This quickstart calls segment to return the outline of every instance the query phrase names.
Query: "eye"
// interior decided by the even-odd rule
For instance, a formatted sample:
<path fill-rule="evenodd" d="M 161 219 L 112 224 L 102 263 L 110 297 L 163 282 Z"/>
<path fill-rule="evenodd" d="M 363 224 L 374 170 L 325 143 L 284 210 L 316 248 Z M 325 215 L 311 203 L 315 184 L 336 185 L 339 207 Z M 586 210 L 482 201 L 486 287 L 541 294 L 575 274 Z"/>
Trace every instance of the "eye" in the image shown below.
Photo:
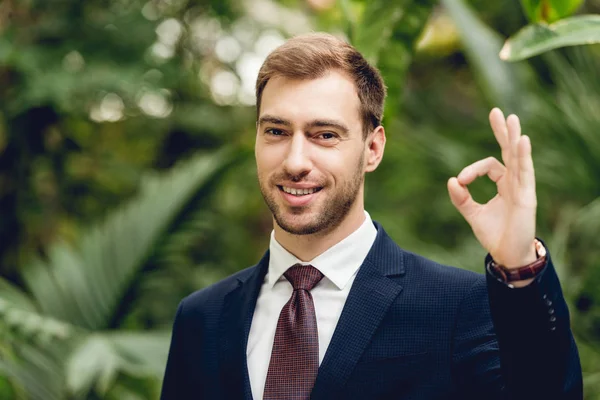
<path fill-rule="evenodd" d="M 323 132 L 325 133 L 321 133 L 316 137 L 318 137 L 322 139 L 328 140 L 335 139 L 337 135 L 331 132 Z"/>
<path fill-rule="evenodd" d="M 275 128 L 270 128 L 265 130 L 266 133 L 274 136 L 281 136 L 284 134 L 283 130 Z"/>

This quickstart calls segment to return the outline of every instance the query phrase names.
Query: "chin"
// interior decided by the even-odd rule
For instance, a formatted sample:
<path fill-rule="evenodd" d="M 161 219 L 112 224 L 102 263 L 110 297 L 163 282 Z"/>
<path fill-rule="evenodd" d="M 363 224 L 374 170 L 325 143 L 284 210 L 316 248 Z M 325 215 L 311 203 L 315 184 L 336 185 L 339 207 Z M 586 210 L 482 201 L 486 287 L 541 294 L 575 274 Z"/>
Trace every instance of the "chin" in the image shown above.
<path fill-rule="evenodd" d="M 283 230 L 291 234 L 298 235 L 308 235 L 320 232 L 325 228 L 319 221 L 314 218 L 296 218 L 298 217 L 293 215 L 288 217 L 274 216 L 278 226 Z"/>

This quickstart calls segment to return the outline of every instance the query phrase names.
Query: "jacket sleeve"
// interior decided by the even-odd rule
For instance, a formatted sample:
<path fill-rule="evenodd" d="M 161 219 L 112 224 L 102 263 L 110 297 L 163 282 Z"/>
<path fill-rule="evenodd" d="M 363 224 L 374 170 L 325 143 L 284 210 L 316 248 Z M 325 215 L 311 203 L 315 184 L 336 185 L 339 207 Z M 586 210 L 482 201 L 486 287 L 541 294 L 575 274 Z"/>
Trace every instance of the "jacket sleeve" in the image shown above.
<path fill-rule="evenodd" d="M 183 310 L 183 300 L 178 307 L 173 326 L 172 335 L 168 358 L 162 386 L 161 396 L 161 400 L 174 400 L 181 399 L 182 395 L 181 391 L 185 389 L 185 384 L 184 380 L 185 374 L 183 350 L 185 346 L 184 343 Z"/>
<path fill-rule="evenodd" d="M 583 398 L 581 370 L 578 353 L 570 328 L 569 314 L 552 261 L 548 254 L 548 264 L 529 286 L 522 288 L 512 288 L 487 272 L 485 281 L 481 279 L 474 283 L 463 300 L 458 314 L 453 343 L 454 379 L 463 398 L 508 399 L 526 399 L 549 398 L 557 400 L 578 400 Z"/>
<path fill-rule="evenodd" d="M 502 373 L 510 398 L 525 398 L 579 399 L 583 399 L 582 375 L 578 351 L 571 331 L 569 313 L 554 266 L 548 252 L 548 264 L 529 286 L 521 288 L 512 288 L 486 271 L 486 276 L 491 314 L 498 341 Z M 490 260 L 489 254 L 486 259 L 486 266 Z"/>

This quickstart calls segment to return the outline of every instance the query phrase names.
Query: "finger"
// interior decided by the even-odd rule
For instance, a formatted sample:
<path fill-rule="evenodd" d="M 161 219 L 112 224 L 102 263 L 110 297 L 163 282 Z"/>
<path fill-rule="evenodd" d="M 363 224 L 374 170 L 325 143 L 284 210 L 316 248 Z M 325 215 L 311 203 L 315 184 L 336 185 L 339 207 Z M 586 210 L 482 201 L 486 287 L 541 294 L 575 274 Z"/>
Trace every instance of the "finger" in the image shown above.
<path fill-rule="evenodd" d="M 448 180 L 447 186 L 451 201 L 456 208 L 467 221 L 470 224 L 472 224 L 473 216 L 476 215 L 481 206 L 482 205 L 474 201 L 467 187 L 460 184 L 457 178 L 453 177 Z"/>
<path fill-rule="evenodd" d="M 527 194 L 531 190 L 535 195 L 535 174 L 532 156 L 530 137 L 523 135 L 520 139 L 518 145 L 519 174 L 519 183 L 521 188 L 527 190 Z"/>
<path fill-rule="evenodd" d="M 487 175 L 493 182 L 498 182 L 506 172 L 505 166 L 493 157 L 489 157 L 478 161 L 466 167 L 459 173 L 457 177 L 459 184 L 465 186 L 473 182 L 478 177 Z"/>
<path fill-rule="evenodd" d="M 497 141 L 500 146 L 502 153 L 502 159 L 506 166 L 509 162 L 510 150 L 508 136 L 508 131 L 505 118 L 503 112 L 498 108 L 494 108 L 490 113 L 489 117 L 490 125 L 491 126 Z"/>
<path fill-rule="evenodd" d="M 503 112 L 498 108 L 493 108 L 489 115 L 489 121 L 495 136 L 499 144 L 503 149 L 508 143 L 507 130 L 506 126 L 506 122 Z"/>
<path fill-rule="evenodd" d="M 510 153 L 510 162 L 506 166 L 509 170 L 512 177 L 515 181 L 515 183 L 519 183 L 519 167 L 518 148 L 519 140 L 521 136 L 521 128 L 519 118 L 515 115 L 510 115 L 507 119 L 508 137 L 509 141 Z"/>

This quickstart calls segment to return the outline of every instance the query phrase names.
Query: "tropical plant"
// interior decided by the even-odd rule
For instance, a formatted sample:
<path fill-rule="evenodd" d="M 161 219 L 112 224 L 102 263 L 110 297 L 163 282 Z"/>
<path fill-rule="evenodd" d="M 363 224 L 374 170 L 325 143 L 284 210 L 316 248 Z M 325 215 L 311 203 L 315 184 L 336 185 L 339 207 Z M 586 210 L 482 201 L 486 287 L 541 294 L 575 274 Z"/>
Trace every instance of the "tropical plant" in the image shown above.
<path fill-rule="evenodd" d="M 519 61 L 560 47 L 600 43 L 600 15 L 586 15 L 570 16 L 583 4 L 583 0 L 521 0 L 522 7 L 531 24 L 522 29 L 506 41 L 500 53 L 500 58 L 507 61 Z"/>
<path fill-rule="evenodd" d="M 128 386 L 127 380 L 151 379 L 145 397 L 156 397 L 157 385 L 164 371 L 169 339 L 169 331 L 135 331 L 119 330 L 127 313 L 127 297 L 133 297 L 142 274 L 157 246 L 172 229 L 183 210 L 204 196 L 232 164 L 245 154 L 221 151 L 212 155 L 197 156 L 161 175 L 151 174 L 143 180 L 139 194 L 123 206 L 108 215 L 104 221 L 83 233 L 75 246 L 62 242 L 55 243 L 47 250 L 47 259 L 36 259 L 22 269 L 28 294 L 3 279 L 0 304 L 3 339 L 0 367 L 5 374 L 14 380 L 16 398 L 43 399 L 88 398 L 93 395 L 109 398 L 120 398 L 129 392 L 141 392 Z M 128 378 L 116 380 L 121 373 Z"/>

